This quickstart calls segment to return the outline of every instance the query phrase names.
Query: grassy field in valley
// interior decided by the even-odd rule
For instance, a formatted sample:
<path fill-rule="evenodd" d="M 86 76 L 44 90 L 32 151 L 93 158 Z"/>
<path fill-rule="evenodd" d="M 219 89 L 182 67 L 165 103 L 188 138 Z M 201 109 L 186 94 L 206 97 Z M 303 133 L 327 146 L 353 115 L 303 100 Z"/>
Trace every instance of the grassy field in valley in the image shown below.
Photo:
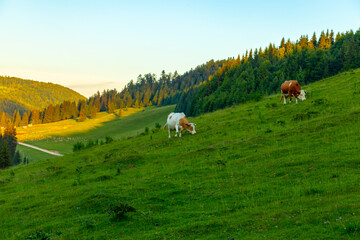
<path fill-rule="evenodd" d="M 51 123 L 34 125 L 23 128 L 17 128 L 17 137 L 20 142 L 41 140 L 47 138 L 55 136 L 64 137 L 71 135 L 85 133 L 97 127 L 101 127 L 104 123 L 112 120 L 116 118 L 116 114 L 110 114 L 106 112 L 98 112 L 95 119 L 88 119 L 83 122 L 78 122 L 77 119 L 70 119 Z M 131 115 L 144 109 L 140 108 L 128 108 L 126 111 L 122 110 L 121 113 L 121 117 L 125 117 Z M 118 113 L 119 109 L 115 111 Z"/>
<path fill-rule="evenodd" d="M 302 87 L 309 92 L 308 101 L 284 105 L 279 102 L 280 94 L 264 98 L 257 102 L 251 102 L 189 119 L 197 124 L 197 135 L 183 134 L 182 138 L 168 139 L 167 132 L 161 131 L 128 138 L 61 157 L 34 162 L 26 166 L 20 166 L 0 171 L 0 239 L 100 239 L 332 239 L 360 239 L 360 191 L 359 187 L 360 167 L 360 70 L 354 70 Z M 120 132 L 114 120 L 99 128 L 111 132 Z"/>
<path fill-rule="evenodd" d="M 19 140 L 26 140 L 25 142 L 42 148 L 59 152 L 63 154 L 72 153 L 73 145 L 77 142 L 82 142 L 86 143 L 89 139 L 95 140 L 97 139 L 104 140 L 106 136 L 112 137 L 114 140 L 136 135 L 144 131 L 145 127 L 154 128 L 155 123 L 159 123 L 163 125 L 165 123 L 167 115 L 174 110 L 174 105 L 170 106 L 160 107 L 156 107 L 145 109 L 138 109 L 130 108 L 126 111 L 122 111 L 121 118 L 116 118 L 114 114 L 103 113 L 99 113 L 96 119 L 92 120 L 90 119 L 82 123 L 79 123 L 74 120 L 67 120 L 49 124 L 36 125 L 26 129 L 21 129 L 19 137 Z M 30 150 L 26 147 L 18 146 L 23 156 L 26 155 L 33 161 L 55 157 L 41 152 L 34 153 L 35 150 Z M 27 134 L 22 134 L 22 132 L 28 130 Z M 21 136 L 27 136 L 26 138 Z"/>

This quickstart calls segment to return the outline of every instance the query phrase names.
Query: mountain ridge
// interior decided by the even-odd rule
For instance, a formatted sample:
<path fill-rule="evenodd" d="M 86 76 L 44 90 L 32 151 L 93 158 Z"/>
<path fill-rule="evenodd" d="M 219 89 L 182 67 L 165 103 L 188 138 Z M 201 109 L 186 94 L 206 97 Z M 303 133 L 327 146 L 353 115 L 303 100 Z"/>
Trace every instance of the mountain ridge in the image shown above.
<path fill-rule="evenodd" d="M 22 114 L 26 111 L 36 109 L 40 110 L 47 107 L 51 104 L 61 104 L 63 101 L 68 100 L 77 102 L 80 100 L 86 100 L 86 98 L 76 91 L 62 85 L 48 82 L 43 82 L 32 80 L 6 76 L 0 76 L 0 111 L 5 112 L 11 115 L 16 109 Z"/>

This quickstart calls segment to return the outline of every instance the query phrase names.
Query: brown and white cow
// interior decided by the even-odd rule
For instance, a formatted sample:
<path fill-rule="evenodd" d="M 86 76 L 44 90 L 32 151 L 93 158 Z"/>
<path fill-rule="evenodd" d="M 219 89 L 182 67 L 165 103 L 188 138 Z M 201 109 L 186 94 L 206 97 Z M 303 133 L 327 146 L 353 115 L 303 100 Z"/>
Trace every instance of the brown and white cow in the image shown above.
<path fill-rule="evenodd" d="M 168 129 L 169 135 L 169 138 L 171 138 L 171 132 L 172 130 L 176 130 L 176 133 L 175 138 L 179 132 L 179 137 L 181 137 L 182 130 L 186 130 L 188 131 L 192 134 L 196 134 L 195 128 L 195 124 L 189 122 L 184 113 L 171 113 L 168 115 L 167 122 L 164 126 L 164 130 L 165 129 L 167 125 Z"/>
<path fill-rule="evenodd" d="M 301 86 L 299 84 L 296 80 L 288 80 L 290 81 L 285 81 L 281 86 L 281 93 L 282 95 L 280 101 L 281 102 L 283 98 L 284 100 L 284 104 L 286 104 L 286 99 L 288 96 L 291 103 L 292 97 L 293 96 L 294 96 L 296 100 L 296 103 L 298 103 L 298 99 L 305 101 L 306 99 L 305 95 L 307 91 L 301 90 Z"/>

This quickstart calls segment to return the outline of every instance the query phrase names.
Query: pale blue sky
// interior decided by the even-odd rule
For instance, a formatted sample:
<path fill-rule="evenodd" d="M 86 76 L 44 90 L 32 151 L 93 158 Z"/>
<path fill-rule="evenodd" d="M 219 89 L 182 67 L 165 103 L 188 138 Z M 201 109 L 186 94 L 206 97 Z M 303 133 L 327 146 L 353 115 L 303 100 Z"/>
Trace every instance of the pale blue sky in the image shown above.
<path fill-rule="evenodd" d="M 243 54 L 248 49 L 268 46 L 269 43 L 274 43 L 278 46 L 282 37 L 289 38 L 293 41 L 306 34 L 311 37 L 314 31 L 319 36 L 321 30 L 332 29 L 336 32 L 344 32 L 351 29 L 355 31 L 360 28 L 360 1 L 353 0 L 331 1 L 232 1 L 228 0 L 216 1 L 141 1 L 137 0 L 125 1 L 89 1 L 74 0 L 70 1 L 26 0 L 0 0 L 0 74 L 57 83 L 70 87 L 88 97 L 98 90 L 114 88 L 121 90 L 125 84 L 139 75 L 151 72 L 159 75 L 162 71 L 183 73 L 211 59 L 218 60 Z"/>

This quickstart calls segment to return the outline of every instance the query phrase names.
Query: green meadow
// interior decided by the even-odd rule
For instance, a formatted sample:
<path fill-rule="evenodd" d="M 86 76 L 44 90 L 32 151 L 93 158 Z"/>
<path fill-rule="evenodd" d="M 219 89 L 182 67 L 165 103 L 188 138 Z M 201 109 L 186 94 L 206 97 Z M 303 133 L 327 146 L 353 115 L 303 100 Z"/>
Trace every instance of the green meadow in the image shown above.
<path fill-rule="evenodd" d="M 141 113 L 107 123 L 103 127 L 76 137 L 85 139 L 109 135 L 121 140 L 60 157 L 46 159 L 0 171 L 0 239 L 360 239 L 360 134 L 360 69 L 331 77 L 303 87 L 308 92 L 307 101 L 282 105 L 279 94 L 189 119 L 196 124 L 197 135 L 183 134 L 182 138 L 168 138 L 168 134 L 162 130 L 141 134 L 146 126 L 145 119 L 134 121 Z M 37 146 L 71 153 L 71 147 L 47 140 L 37 142 Z M 164 124 L 166 117 L 156 111 L 165 108 L 153 108 L 147 117 Z M 126 121 L 130 121 L 122 127 L 115 122 Z M 173 111 L 169 105 L 167 112 Z M 154 123 L 149 124 L 153 129 Z"/>

